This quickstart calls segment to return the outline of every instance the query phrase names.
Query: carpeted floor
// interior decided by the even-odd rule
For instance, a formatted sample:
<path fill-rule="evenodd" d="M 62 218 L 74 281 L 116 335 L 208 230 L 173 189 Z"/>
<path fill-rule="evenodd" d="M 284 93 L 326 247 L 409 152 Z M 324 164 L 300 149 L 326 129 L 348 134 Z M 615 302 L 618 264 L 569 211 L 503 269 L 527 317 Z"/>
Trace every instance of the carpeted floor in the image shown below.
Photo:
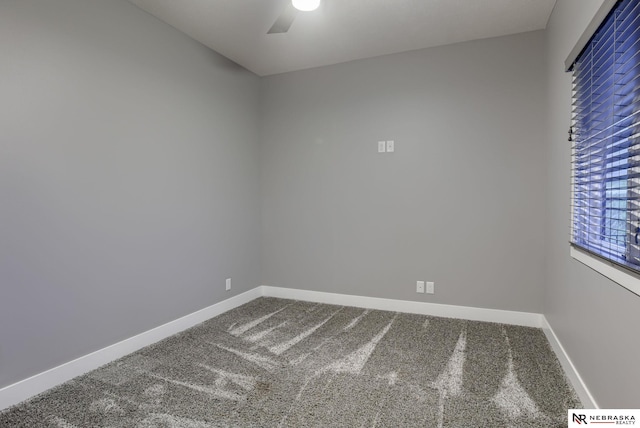
<path fill-rule="evenodd" d="M 186 331 L 123 358 L 0 413 L 0 427 L 50 427 L 71 428 L 98 427 L 181 428 L 234 427 L 566 427 L 567 409 L 581 407 L 542 331 L 539 329 L 267 298 L 260 298 Z"/>

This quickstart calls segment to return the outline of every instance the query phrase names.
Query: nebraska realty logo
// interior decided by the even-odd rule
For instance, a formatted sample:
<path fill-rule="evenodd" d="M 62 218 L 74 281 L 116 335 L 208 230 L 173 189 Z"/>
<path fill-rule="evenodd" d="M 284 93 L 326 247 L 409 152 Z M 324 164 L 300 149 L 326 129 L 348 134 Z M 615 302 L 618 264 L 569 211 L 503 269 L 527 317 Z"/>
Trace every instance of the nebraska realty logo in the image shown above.
<path fill-rule="evenodd" d="M 640 420 L 640 410 L 626 409 L 570 409 L 568 412 L 568 427 L 574 427 L 588 425 L 592 424 L 597 426 L 606 425 L 636 425 L 636 421 Z"/>

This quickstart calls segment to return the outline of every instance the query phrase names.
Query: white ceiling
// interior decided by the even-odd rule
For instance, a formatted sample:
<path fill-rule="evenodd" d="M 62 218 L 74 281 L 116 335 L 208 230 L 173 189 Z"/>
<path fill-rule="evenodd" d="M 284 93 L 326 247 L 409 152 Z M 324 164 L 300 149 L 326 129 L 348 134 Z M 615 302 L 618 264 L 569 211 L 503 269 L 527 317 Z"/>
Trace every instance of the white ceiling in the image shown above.
<path fill-rule="evenodd" d="M 261 76 L 309 68 L 399 52 L 536 30 L 545 28 L 556 0 L 323 0 L 320 8 L 313 12 L 299 12 L 288 33 L 282 34 L 267 34 L 268 30 L 285 8 L 289 0 L 128 0 L 146 11 L 223 55 Z"/>

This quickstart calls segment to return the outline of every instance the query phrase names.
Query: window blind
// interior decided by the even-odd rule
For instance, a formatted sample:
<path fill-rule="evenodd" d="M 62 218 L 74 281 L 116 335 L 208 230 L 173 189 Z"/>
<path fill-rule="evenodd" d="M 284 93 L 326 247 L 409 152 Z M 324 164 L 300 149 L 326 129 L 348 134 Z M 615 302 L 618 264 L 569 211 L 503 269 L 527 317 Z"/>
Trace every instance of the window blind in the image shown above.
<path fill-rule="evenodd" d="M 572 143 L 572 193 L 571 244 L 633 270 L 640 271 L 640 3 L 636 0 L 620 0 L 615 5 L 580 53 L 570 69 L 573 73 L 572 124 L 569 139 Z"/>

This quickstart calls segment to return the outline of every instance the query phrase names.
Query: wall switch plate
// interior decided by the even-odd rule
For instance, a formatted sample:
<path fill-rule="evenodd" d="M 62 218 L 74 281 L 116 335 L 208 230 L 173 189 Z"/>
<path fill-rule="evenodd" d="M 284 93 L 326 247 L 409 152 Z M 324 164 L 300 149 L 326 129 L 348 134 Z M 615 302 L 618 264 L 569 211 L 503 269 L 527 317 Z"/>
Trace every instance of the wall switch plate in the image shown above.
<path fill-rule="evenodd" d="M 435 283 L 433 282 L 427 282 L 426 285 L 426 293 L 429 294 L 434 294 L 435 290 Z"/>
<path fill-rule="evenodd" d="M 416 292 L 419 293 L 425 293 L 425 281 L 417 281 L 416 284 Z"/>
<path fill-rule="evenodd" d="M 384 141 L 378 141 L 378 153 L 385 153 L 386 151 L 386 142 Z"/>
<path fill-rule="evenodd" d="M 395 142 L 392 140 L 388 140 L 390 141 L 386 141 L 386 152 L 394 152 L 395 150 Z"/>
<path fill-rule="evenodd" d="M 225 287 L 226 291 L 229 291 L 231 288 L 231 278 L 227 278 L 225 283 Z"/>

